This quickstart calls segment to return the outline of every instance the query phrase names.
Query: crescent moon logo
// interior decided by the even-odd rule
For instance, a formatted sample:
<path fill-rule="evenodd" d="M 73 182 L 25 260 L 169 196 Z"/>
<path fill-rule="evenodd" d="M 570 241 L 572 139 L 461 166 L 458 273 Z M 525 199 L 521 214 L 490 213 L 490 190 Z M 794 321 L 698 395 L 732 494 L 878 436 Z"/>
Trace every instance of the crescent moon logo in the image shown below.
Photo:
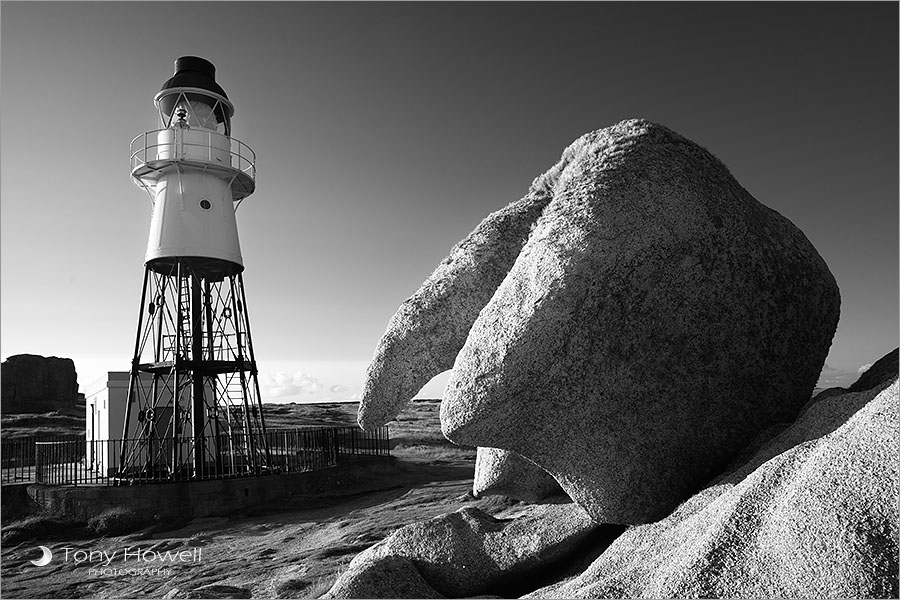
<path fill-rule="evenodd" d="M 52 552 L 48 547 L 44 546 L 39 546 L 42 552 L 42 556 L 40 559 L 29 561 L 36 566 L 45 566 L 51 562 L 52 558 Z"/>

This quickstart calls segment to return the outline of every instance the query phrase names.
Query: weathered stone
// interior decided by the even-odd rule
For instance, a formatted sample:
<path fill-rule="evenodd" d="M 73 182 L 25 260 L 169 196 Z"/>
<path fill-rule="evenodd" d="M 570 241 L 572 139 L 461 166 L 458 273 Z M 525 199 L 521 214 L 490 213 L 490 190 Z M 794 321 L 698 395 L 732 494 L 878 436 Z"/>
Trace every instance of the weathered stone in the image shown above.
<path fill-rule="evenodd" d="M 565 491 L 600 523 L 641 523 L 661 518 L 723 468 L 754 435 L 777 421 L 790 421 L 809 398 L 828 351 L 839 314 L 839 293 L 833 277 L 813 246 L 790 221 L 756 201 L 712 154 L 664 127 L 636 119 L 585 135 L 567 149 L 565 163 L 552 189 L 552 196 L 509 273 L 479 314 L 458 357 L 440 410 L 444 434 L 456 443 L 514 450 L 551 473 Z"/>
<path fill-rule="evenodd" d="M 348 571 L 339 578 L 328 592 L 320 597 L 324 599 L 351 598 L 445 598 L 428 584 L 410 560 L 402 556 L 386 555 L 364 555 L 365 553 L 358 556 L 352 561 Z"/>
<path fill-rule="evenodd" d="M 380 426 L 393 419 L 415 394 L 433 377 L 451 368 L 457 354 L 464 344 L 470 328 L 513 264 L 539 215 L 552 197 L 552 187 L 558 174 L 552 171 L 535 180 L 526 197 L 490 215 L 468 236 L 456 245 L 414 295 L 404 301 L 391 319 L 368 368 L 358 418 L 361 427 L 368 429 Z"/>
<path fill-rule="evenodd" d="M 23 413 L 40 413 L 74 408 L 78 397 L 78 383 L 74 363 L 71 359 L 24 354 L 11 356 L 0 364 L 0 409 L 4 414 Z"/>
<path fill-rule="evenodd" d="M 896 380 L 862 392 L 813 398 L 799 419 L 764 447 L 750 461 L 692 497 L 660 522 L 628 528 L 580 576 L 539 589 L 528 596 L 537 598 L 676 597 L 789 598 L 898 598 L 898 550 L 900 478 L 898 471 L 898 385 Z"/>
<path fill-rule="evenodd" d="M 498 523 L 471 509 L 405 528 L 356 558 L 328 597 L 437 597 L 436 581 L 452 582 L 442 593 L 452 596 L 492 593 L 511 598 L 533 589 L 526 597 L 544 598 L 657 597 L 873 597 L 898 597 L 900 464 L 896 441 L 900 428 L 897 373 L 889 380 L 864 391 L 820 395 L 809 400 L 793 423 L 775 424 L 747 456 L 659 522 L 630 527 L 615 539 L 583 537 L 558 561 L 532 560 L 525 569 L 510 570 L 512 577 L 496 577 L 486 564 L 516 561 L 497 559 L 528 543 L 533 533 L 552 531 L 571 522 L 573 510 L 581 520 L 584 512 L 572 504 L 548 510 L 546 506 L 527 506 L 524 520 L 500 522 L 502 540 L 496 539 Z M 587 567 L 579 566 L 575 573 L 561 571 L 558 564 L 577 565 L 582 557 L 600 555 Z M 453 582 L 473 578 L 478 581 L 461 594 Z M 556 583 L 529 588 L 531 582 L 555 576 Z"/>
<path fill-rule="evenodd" d="M 473 489 L 473 494 L 477 497 L 492 495 L 501 495 L 527 502 L 539 502 L 547 498 L 564 494 L 558 483 L 546 471 L 524 458 L 512 452 L 500 449 L 480 447 L 477 451 Z"/>
<path fill-rule="evenodd" d="M 850 386 L 849 390 L 854 392 L 867 390 L 892 380 L 898 376 L 898 356 L 900 356 L 900 347 L 890 352 L 871 365 L 858 379 L 855 383 Z"/>
<path fill-rule="evenodd" d="M 597 528 L 586 513 L 574 503 L 532 506 L 528 514 L 512 520 L 500 521 L 474 508 L 466 508 L 425 522 L 408 525 L 354 558 L 347 571 L 337 581 L 329 592 L 329 597 L 337 598 L 380 597 L 434 597 L 423 594 L 419 574 L 429 588 L 447 597 L 470 596 L 491 591 L 492 586 L 502 586 L 529 575 L 537 565 L 548 565 L 565 558 L 576 546 Z M 397 575 L 384 575 L 390 570 Z"/>

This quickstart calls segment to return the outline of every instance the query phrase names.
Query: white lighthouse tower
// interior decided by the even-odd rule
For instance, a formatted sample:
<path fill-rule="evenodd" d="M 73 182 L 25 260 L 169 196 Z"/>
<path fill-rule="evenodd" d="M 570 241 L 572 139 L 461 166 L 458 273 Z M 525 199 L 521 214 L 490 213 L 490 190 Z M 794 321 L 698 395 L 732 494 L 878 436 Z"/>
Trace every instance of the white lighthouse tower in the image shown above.
<path fill-rule="evenodd" d="M 267 469 L 269 458 L 242 274 L 244 270 L 234 210 L 255 190 L 255 155 L 249 147 L 230 136 L 234 106 L 215 79 L 215 66 L 203 58 L 188 56 L 175 60 L 175 72 L 154 98 L 161 128 L 136 137 L 131 143 L 131 174 L 135 182 L 149 193 L 153 206 L 145 264 L 143 289 L 131 370 L 118 475 L 121 480 L 191 479 L 257 473 Z"/>

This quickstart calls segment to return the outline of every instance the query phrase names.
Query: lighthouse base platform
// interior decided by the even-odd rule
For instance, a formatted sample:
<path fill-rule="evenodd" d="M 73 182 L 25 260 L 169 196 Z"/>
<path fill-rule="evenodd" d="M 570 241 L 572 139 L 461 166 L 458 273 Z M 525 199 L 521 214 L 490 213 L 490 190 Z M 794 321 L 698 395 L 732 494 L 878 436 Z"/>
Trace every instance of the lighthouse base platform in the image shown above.
<path fill-rule="evenodd" d="M 364 491 L 368 480 L 385 480 L 384 475 L 396 470 L 396 459 L 389 456 L 353 456 L 344 458 L 332 467 L 304 472 L 199 481 L 185 481 L 117 487 L 101 485 L 87 486 L 64 486 L 27 484 L 27 494 L 16 495 L 31 509 L 63 521 L 84 522 L 111 509 L 124 508 L 134 513 L 145 525 L 162 524 L 200 517 L 225 516 L 233 513 L 319 506 L 323 495 L 338 495 L 343 491 Z M 21 508 L 4 505 L 4 512 Z"/>

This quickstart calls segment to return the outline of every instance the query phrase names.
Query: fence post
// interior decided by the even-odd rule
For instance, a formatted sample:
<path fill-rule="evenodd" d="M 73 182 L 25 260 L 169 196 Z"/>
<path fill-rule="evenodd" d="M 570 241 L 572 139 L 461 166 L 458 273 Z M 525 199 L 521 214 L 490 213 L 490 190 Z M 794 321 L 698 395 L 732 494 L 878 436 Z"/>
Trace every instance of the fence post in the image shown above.
<path fill-rule="evenodd" d="M 34 457 L 35 473 L 34 475 L 35 479 L 35 483 L 43 483 L 41 474 L 41 470 L 40 455 L 38 449 L 38 445 L 36 442 L 33 447 L 34 451 Z"/>
<path fill-rule="evenodd" d="M 333 464 L 337 464 L 340 459 L 342 453 L 339 437 L 339 433 L 343 430 L 337 429 L 333 429 L 330 436 L 331 439 L 331 460 Z"/>

